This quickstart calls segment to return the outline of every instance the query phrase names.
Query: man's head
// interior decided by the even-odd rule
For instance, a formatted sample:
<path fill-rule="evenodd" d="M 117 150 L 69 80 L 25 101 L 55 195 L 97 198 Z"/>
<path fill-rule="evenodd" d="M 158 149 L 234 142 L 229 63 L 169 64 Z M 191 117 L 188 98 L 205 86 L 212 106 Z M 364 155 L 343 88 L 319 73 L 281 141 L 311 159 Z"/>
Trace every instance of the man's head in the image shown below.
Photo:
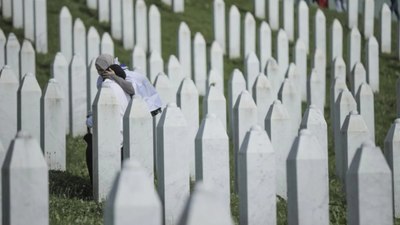
<path fill-rule="evenodd" d="M 97 57 L 95 64 L 97 70 L 99 75 L 102 75 L 109 66 L 112 65 L 114 60 L 112 56 L 108 54 L 101 54 L 101 55 Z"/>

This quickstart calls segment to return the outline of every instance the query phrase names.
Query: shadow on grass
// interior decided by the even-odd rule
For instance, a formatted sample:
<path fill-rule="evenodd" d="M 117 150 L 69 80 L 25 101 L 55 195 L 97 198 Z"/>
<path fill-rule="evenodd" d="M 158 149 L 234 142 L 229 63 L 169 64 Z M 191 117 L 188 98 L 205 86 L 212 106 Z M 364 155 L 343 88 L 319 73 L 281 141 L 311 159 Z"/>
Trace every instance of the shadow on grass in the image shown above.
<path fill-rule="evenodd" d="M 72 199 L 73 198 L 77 198 L 83 200 L 90 201 L 88 200 L 93 200 L 92 187 L 88 178 L 83 178 L 79 176 L 73 175 L 68 172 L 54 171 L 50 171 L 49 174 L 50 182 L 49 187 L 51 195 L 55 195 L 61 197 Z"/>

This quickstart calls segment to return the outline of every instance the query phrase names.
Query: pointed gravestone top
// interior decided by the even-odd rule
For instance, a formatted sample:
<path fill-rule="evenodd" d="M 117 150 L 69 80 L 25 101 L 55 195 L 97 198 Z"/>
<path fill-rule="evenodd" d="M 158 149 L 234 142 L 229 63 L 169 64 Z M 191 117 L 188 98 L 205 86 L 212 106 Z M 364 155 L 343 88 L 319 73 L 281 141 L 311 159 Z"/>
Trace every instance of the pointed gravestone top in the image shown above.
<path fill-rule="evenodd" d="M 178 93 L 180 95 L 198 95 L 198 92 L 196 87 L 194 83 L 191 78 L 187 77 L 183 79 L 179 88 Z"/>
<path fill-rule="evenodd" d="M 370 140 L 366 140 L 357 151 L 355 155 L 348 171 L 348 176 L 356 176 L 362 174 L 370 174 L 391 173 L 387 163 L 383 156 L 382 152 L 379 147 L 376 147 L 374 143 Z"/>
<path fill-rule="evenodd" d="M 194 39 L 194 43 L 197 44 L 201 44 L 205 43 L 205 40 L 203 36 L 200 32 L 196 32 Z"/>
<path fill-rule="evenodd" d="M 257 107 L 252 97 L 248 91 L 244 90 L 245 91 L 242 91 L 240 95 L 239 95 L 235 105 L 234 108 L 238 109 L 240 108 L 242 109 L 247 108 L 256 110 Z"/>
<path fill-rule="evenodd" d="M 187 123 L 183 114 L 180 109 L 175 102 L 172 102 L 168 103 L 164 113 L 162 113 L 161 117 L 158 123 L 157 127 L 187 127 Z"/>
<path fill-rule="evenodd" d="M 266 119 L 270 118 L 271 119 L 276 120 L 283 119 L 281 120 L 286 120 L 290 118 L 288 113 L 286 109 L 280 100 L 275 100 L 273 104 L 268 112 Z"/>
<path fill-rule="evenodd" d="M 15 34 L 14 33 L 10 33 L 8 37 L 7 44 L 7 48 L 12 47 L 17 47 L 17 45 L 19 49 L 20 48 L 20 44 Z"/>
<path fill-rule="evenodd" d="M 24 40 L 22 45 L 21 52 L 28 53 L 33 53 L 34 55 L 35 51 L 30 41 L 26 40 Z"/>
<path fill-rule="evenodd" d="M 68 63 L 65 57 L 61 52 L 57 52 L 57 54 L 56 54 L 53 62 L 52 65 L 53 68 L 52 75 L 54 78 L 54 67 L 62 67 L 60 66 L 64 67 L 68 66 Z"/>
<path fill-rule="evenodd" d="M 245 84 L 246 82 L 244 78 L 243 74 L 240 70 L 235 68 L 232 73 L 229 81 L 229 84 L 239 83 L 241 84 Z"/>
<path fill-rule="evenodd" d="M 95 39 L 95 38 L 99 40 L 100 40 L 100 36 L 98 32 L 95 27 L 91 26 L 90 27 L 88 31 L 88 35 L 87 33 L 88 37 L 88 39 Z"/>
<path fill-rule="evenodd" d="M 301 123 L 301 128 L 306 129 L 308 125 L 314 125 L 312 124 L 327 126 L 324 116 L 317 106 L 312 104 L 312 105 L 309 106 L 305 112 Z"/>
<path fill-rule="evenodd" d="M 162 224 L 162 208 L 160 200 L 155 190 L 154 191 L 153 181 L 149 179 L 148 174 L 144 168 L 134 159 L 131 159 L 124 161 L 122 170 L 115 180 L 114 184 L 106 203 L 105 212 L 105 224 L 124 224 L 128 221 L 128 223 L 141 224 Z"/>
<path fill-rule="evenodd" d="M 335 18 L 332 23 L 333 30 L 343 29 L 342 28 L 342 26 L 339 20 Z"/>
<path fill-rule="evenodd" d="M 339 56 L 335 58 L 334 63 L 334 68 L 333 75 L 336 76 L 332 78 L 334 79 L 340 77 L 342 79 L 346 79 L 346 64 L 343 58 Z"/>
<path fill-rule="evenodd" d="M 175 55 L 171 55 L 169 58 L 168 65 L 168 69 L 170 68 L 174 68 L 182 66 L 181 65 L 179 61 Z"/>
<path fill-rule="evenodd" d="M 60 13 L 60 18 L 72 18 L 71 14 L 68 8 L 69 7 L 63 6 Z"/>
<path fill-rule="evenodd" d="M 4 83 L 2 84 L 9 83 L 19 83 L 18 79 L 17 79 L 13 69 L 10 66 L 6 65 L 5 65 L 0 72 L 0 83 Z"/>
<path fill-rule="evenodd" d="M 86 29 L 84 24 L 82 20 L 80 18 L 76 18 L 74 22 L 74 25 L 73 30 L 75 31 L 80 30 L 84 30 Z"/>
<path fill-rule="evenodd" d="M 224 205 L 220 195 L 219 195 L 212 189 L 206 186 L 202 182 L 197 182 L 194 191 L 186 205 L 182 216 L 180 220 L 179 225 L 196 225 L 209 224 L 228 225 L 232 225 L 234 224 L 231 217 L 229 212 Z"/>
<path fill-rule="evenodd" d="M 265 73 L 267 77 L 271 76 L 271 74 L 275 75 L 278 71 L 279 73 L 279 66 L 277 62 L 274 58 L 269 58 L 271 59 L 268 59 L 265 70 Z"/>
<path fill-rule="evenodd" d="M 6 39 L 6 37 L 2 29 L 0 29 L 0 43 L 5 43 Z"/>
<path fill-rule="evenodd" d="M 51 78 L 48 82 L 48 83 L 44 91 L 44 95 L 46 99 L 62 99 L 64 98 L 64 94 L 63 93 L 60 84 L 55 80 L 57 79 Z"/>
<path fill-rule="evenodd" d="M 342 127 L 342 131 L 353 132 L 363 132 L 368 131 L 368 128 L 363 118 L 356 110 L 352 110 L 347 118 L 344 123 Z"/>
<path fill-rule="evenodd" d="M 273 152 L 273 147 L 269 137 L 265 130 L 260 127 L 262 126 L 257 125 L 253 125 L 250 129 L 243 141 L 240 151 L 241 152 L 245 151 L 247 155 L 248 154 L 250 153 L 269 152 Z M 262 148 L 259 147 L 262 146 Z"/>
<path fill-rule="evenodd" d="M 203 120 L 198 132 L 196 136 L 196 139 L 218 139 L 216 140 L 224 139 L 228 140 L 228 137 L 224 127 L 221 121 L 217 116 L 216 114 L 210 113 L 208 115 L 207 113 L 205 120 Z"/>
<path fill-rule="evenodd" d="M 131 105 L 133 106 L 129 107 L 128 105 L 128 111 L 130 108 L 129 115 L 127 115 L 131 118 L 150 118 L 151 116 L 151 114 L 150 114 L 146 103 L 141 96 L 137 95 L 134 95 L 132 98 Z"/>
<path fill-rule="evenodd" d="M 268 79 L 265 74 L 261 73 L 257 76 L 257 77 L 253 88 L 257 89 L 258 88 L 265 89 L 269 89 L 271 88 L 271 84 L 269 80 Z M 253 92 L 254 94 L 254 91 Z"/>
<path fill-rule="evenodd" d="M 170 81 L 168 77 L 164 72 L 160 72 L 157 76 L 154 82 L 154 86 L 158 88 L 166 87 L 170 88 L 171 86 L 171 85 Z"/>
<path fill-rule="evenodd" d="M 210 51 L 215 54 L 223 54 L 223 51 L 220 44 L 216 41 L 214 41 L 211 46 L 211 50 Z"/>
<path fill-rule="evenodd" d="M 22 82 L 21 91 L 36 91 L 41 93 L 41 89 L 36 79 L 35 75 L 34 75 L 31 73 L 27 73 L 24 77 Z"/>
<path fill-rule="evenodd" d="M 323 151 L 321 151 L 321 147 L 316 138 L 309 130 L 305 129 L 301 129 L 298 136 L 293 144 L 293 149 L 290 153 L 288 157 L 288 161 L 291 160 L 295 161 L 298 160 L 307 160 L 319 159 L 323 159 L 327 158 Z"/>
<path fill-rule="evenodd" d="M 179 34 L 184 35 L 190 35 L 190 29 L 186 23 L 185 22 L 181 22 L 179 28 Z"/>

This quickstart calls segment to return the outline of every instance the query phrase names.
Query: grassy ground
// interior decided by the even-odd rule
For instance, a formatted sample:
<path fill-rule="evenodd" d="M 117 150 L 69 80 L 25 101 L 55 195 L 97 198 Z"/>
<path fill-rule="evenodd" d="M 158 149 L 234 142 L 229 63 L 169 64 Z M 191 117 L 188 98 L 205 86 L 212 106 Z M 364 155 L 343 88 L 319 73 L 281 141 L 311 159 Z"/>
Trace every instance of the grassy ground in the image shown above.
<path fill-rule="evenodd" d="M 81 138 L 75 138 L 67 137 L 67 172 L 50 171 L 50 224 L 102 224 L 103 204 L 98 204 L 93 201 L 91 195 L 91 189 L 84 159 L 85 143 Z M 210 47 L 213 39 L 212 26 L 212 0 L 185 0 L 185 12 L 181 14 L 174 14 L 158 0 L 145 0 L 149 4 L 155 4 L 159 7 L 162 17 L 162 46 L 164 63 L 168 60 L 170 54 L 177 54 L 177 34 L 180 21 L 184 21 L 189 25 L 193 37 L 196 32 L 201 32 L 207 41 L 207 46 Z M 43 88 L 50 76 L 50 66 L 55 54 L 59 49 L 59 31 L 58 16 L 62 6 L 68 6 L 74 18 L 81 17 L 88 31 L 89 26 L 95 26 L 100 34 L 110 30 L 108 24 L 101 24 L 97 22 L 97 12 L 86 9 L 85 0 L 75 0 L 55 1 L 47 1 L 48 7 L 49 46 L 49 54 L 37 54 L 37 77 L 41 87 Z M 394 54 L 389 55 L 381 55 L 380 60 L 381 92 L 375 96 L 375 107 L 376 145 L 383 147 L 383 142 L 387 131 L 396 117 L 396 96 L 395 83 L 398 77 L 396 71 L 400 70 L 400 64 Z M 330 179 L 330 218 L 331 224 L 346 224 L 346 208 L 345 199 L 339 183 L 334 174 L 334 160 L 332 132 L 329 117 L 329 105 L 324 109 L 329 128 L 329 157 Z M 252 11 L 252 1 L 244 0 L 225 0 L 227 12 L 226 17 L 231 4 L 237 5 L 242 15 L 247 11 Z M 225 84 L 228 83 L 229 76 L 235 67 L 243 70 L 243 59 L 231 61 L 225 58 Z M 131 64 L 131 52 L 124 51 L 120 42 L 115 42 L 115 53 L 123 63 Z M 278 200 L 278 224 L 287 224 L 286 217 L 286 203 L 282 200 Z M 327 17 L 327 37 L 329 41 L 329 27 L 335 16 L 345 25 L 345 15 L 328 11 L 324 11 Z M 23 35 L 23 31 L 12 29 L 10 21 L 0 20 L 0 26 L 6 35 L 11 31 L 15 32 L 21 41 Z M 236 194 L 232 194 L 232 211 L 234 219 L 238 222 L 238 198 Z M 310 11 L 310 31 L 313 31 L 313 18 L 316 10 L 313 6 Z M 395 52 L 396 28 L 393 23 L 393 41 L 392 48 Z M 327 83 L 329 86 L 330 76 L 330 66 L 328 62 L 327 73 Z M 310 35 L 310 52 L 313 52 L 313 36 Z M 379 34 L 379 23 L 375 24 L 375 34 Z M 345 27 L 343 33 L 347 36 L 348 31 Z M 347 44 L 346 39 L 343 44 L 345 50 Z M 398 219 L 395 224 L 400 224 Z M 329 44 L 327 47 L 329 56 Z M 344 50 L 344 56 L 348 53 Z M 365 55 L 363 50 L 363 61 Z"/>

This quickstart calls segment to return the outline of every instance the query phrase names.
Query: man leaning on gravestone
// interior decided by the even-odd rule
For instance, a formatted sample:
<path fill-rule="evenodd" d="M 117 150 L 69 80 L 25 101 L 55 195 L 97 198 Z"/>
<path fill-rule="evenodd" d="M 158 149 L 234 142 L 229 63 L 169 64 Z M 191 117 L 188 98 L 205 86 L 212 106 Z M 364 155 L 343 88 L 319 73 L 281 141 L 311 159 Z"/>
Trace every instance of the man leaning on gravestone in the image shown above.
<path fill-rule="evenodd" d="M 96 59 L 96 63 L 95 65 L 99 75 L 97 82 L 97 88 L 100 89 L 102 84 L 105 80 L 109 80 L 118 85 L 111 86 L 120 104 L 124 105 L 121 110 L 121 141 L 123 136 L 122 126 L 122 121 L 127 105 L 125 105 L 125 99 L 128 95 L 128 104 L 131 97 L 136 94 L 142 97 L 147 104 L 150 112 L 153 117 L 160 113 L 161 113 L 162 102 L 156 90 L 146 77 L 135 70 L 133 71 L 128 70 L 125 65 L 120 65 L 117 58 L 115 62 L 112 56 L 108 54 L 102 54 Z M 92 135 L 89 129 L 93 127 L 92 116 L 89 112 L 87 120 L 88 132 L 84 137 L 84 139 L 87 143 L 86 158 L 90 179 L 92 184 Z M 118 91 L 118 87 L 124 91 L 125 97 Z M 121 161 L 122 157 L 122 140 L 121 143 Z"/>

